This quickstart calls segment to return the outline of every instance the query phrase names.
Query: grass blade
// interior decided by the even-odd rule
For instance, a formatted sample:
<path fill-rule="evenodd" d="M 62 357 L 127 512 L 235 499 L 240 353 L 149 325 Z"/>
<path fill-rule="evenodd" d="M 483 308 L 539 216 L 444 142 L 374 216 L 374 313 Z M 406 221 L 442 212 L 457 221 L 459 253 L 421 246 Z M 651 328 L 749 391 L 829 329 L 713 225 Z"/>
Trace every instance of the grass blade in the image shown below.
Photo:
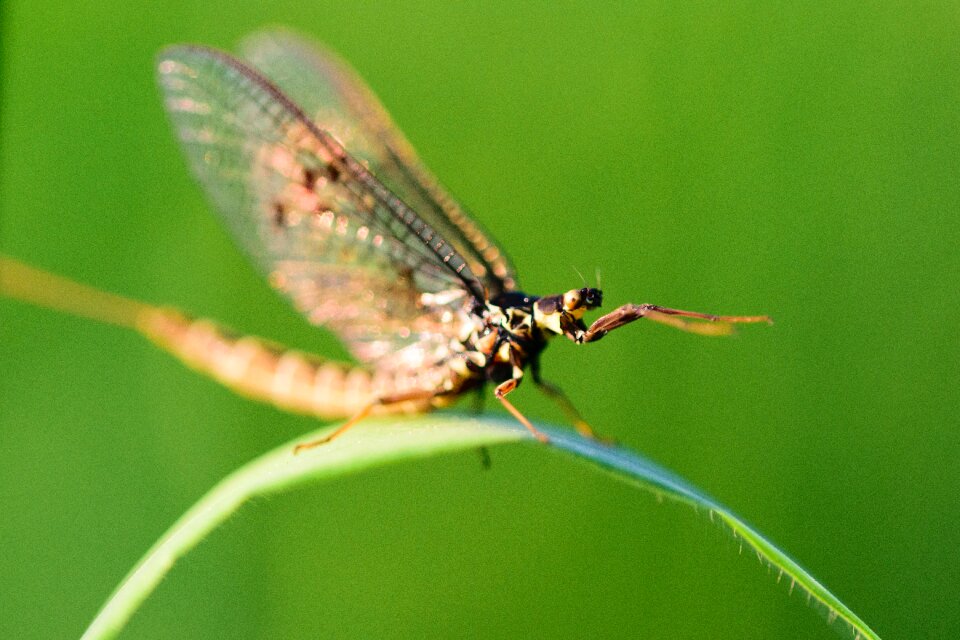
<path fill-rule="evenodd" d="M 116 589 L 83 635 L 83 640 L 99 640 L 116 637 L 136 610 L 176 562 L 248 500 L 323 479 L 348 474 L 392 462 L 417 459 L 484 446 L 530 440 L 529 432 L 512 422 L 488 418 L 480 419 L 443 414 L 409 419 L 372 420 L 335 442 L 294 456 L 294 443 L 285 444 L 245 465 L 220 482 L 176 522 L 142 558 Z M 779 571 L 778 579 L 790 579 L 791 589 L 801 589 L 822 608 L 831 624 L 840 619 L 852 637 L 879 640 L 878 636 L 846 606 L 799 565 L 723 505 L 664 468 L 624 448 L 606 446 L 564 430 L 541 427 L 551 438 L 551 446 L 607 471 L 620 480 L 662 496 L 707 511 L 713 520 L 719 519 L 741 543 L 754 550 L 760 560 Z M 299 438 L 298 442 L 307 442 L 329 431 L 325 429 Z"/>

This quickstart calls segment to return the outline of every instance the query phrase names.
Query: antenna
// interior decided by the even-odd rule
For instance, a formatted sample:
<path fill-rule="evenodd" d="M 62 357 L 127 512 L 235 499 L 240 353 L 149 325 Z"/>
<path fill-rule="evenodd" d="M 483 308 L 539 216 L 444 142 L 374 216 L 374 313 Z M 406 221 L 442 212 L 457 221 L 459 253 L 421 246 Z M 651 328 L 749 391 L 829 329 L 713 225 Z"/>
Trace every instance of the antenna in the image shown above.
<path fill-rule="evenodd" d="M 576 266 L 571 264 L 571 267 L 580 278 L 584 286 L 586 286 L 587 282 L 582 273 L 578 270 Z"/>

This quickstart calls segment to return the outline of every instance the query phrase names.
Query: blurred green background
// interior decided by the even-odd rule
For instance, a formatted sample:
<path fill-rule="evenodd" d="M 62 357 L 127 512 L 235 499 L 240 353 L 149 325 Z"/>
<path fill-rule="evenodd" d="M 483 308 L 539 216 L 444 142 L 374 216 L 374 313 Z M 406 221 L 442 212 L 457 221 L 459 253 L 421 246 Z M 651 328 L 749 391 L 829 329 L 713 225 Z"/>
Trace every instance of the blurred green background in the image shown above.
<path fill-rule="evenodd" d="M 564 387 L 595 426 L 677 471 L 731 506 L 800 561 L 885 638 L 956 637 L 960 632 L 959 396 L 960 228 L 960 11 L 955 3 L 637 3 L 632 7 L 545 3 L 452 3 L 210 2 L 155 5 L 100 0 L 62 4 L 3 2 L 0 138 L 2 251 L 99 287 L 220 319 L 238 329 L 328 354 L 343 354 L 335 341 L 304 323 L 242 259 L 192 183 L 153 87 L 153 55 L 164 44 L 191 40 L 225 48 L 262 25 L 286 24 L 330 43 L 360 70 L 431 167 L 513 254 L 526 290 L 542 294 L 566 290 L 600 267 L 608 307 L 632 300 L 727 313 L 771 313 L 778 322 L 720 341 L 638 324 L 588 348 L 558 342 L 545 354 L 545 373 Z M 125 637 L 599 637 L 834 638 L 817 613 L 715 527 L 685 508 L 661 504 L 578 464 L 531 446 L 495 450 L 487 473 L 473 454 L 387 468 L 258 503 L 246 509 L 179 565 L 134 618 Z M 0 300 L 0 637 L 76 637 L 128 569 L 179 514 L 221 477 L 252 457 L 315 426 L 315 422 L 237 398 L 126 332 Z M 562 416 L 530 386 L 515 401 L 536 419 L 559 422 Z"/>

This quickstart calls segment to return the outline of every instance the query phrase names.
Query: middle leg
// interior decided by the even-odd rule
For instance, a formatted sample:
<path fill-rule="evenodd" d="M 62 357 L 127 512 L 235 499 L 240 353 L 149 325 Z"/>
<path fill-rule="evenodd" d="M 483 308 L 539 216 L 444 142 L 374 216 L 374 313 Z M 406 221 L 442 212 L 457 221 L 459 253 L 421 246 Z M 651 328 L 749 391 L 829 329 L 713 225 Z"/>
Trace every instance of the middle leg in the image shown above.
<path fill-rule="evenodd" d="M 548 436 L 534 427 L 526 417 L 515 408 L 513 404 L 506 399 L 506 395 L 515 389 L 518 385 L 517 379 L 511 378 L 498 385 L 495 390 L 495 396 L 512 415 L 539 441 L 545 443 L 549 442 Z"/>

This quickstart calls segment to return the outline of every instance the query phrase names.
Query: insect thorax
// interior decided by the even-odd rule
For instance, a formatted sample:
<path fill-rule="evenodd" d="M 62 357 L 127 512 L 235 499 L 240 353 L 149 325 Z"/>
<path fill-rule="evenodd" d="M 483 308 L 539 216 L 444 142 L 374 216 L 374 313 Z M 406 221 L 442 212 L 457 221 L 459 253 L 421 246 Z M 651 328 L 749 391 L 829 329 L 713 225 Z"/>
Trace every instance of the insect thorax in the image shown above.
<path fill-rule="evenodd" d="M 462 342 L 464 351 L 459 356 L 463 363 L 456 366 L 462 375 L 473 380 L 500 382 L 509 378 L 520 379 L 527 364 L 535 362 L 550 338 L 556 335 L 566 335 L 573 338 L 585 330 L 582 319 L 584 312 L 599 306 L 603 296 L 599 290 L 583 288 L 552 296 L 538 297 L 514 291 L 504 293 L 474 310 L 473 316 L 476 321 L 473 328 Z"/>
<path fill-rule="evenodd" d="M 546 338 L 535 323 L 533 305 L 538 298 L 515 292 L 505 294 L 477 309 L 474 317 L 478 320 L 474 329 L 463 343 L 466 374 L 478 381 L 502 381 L 509 378 L 519 378 L 530 358 L 536 357 L 546 344 Z"/>

